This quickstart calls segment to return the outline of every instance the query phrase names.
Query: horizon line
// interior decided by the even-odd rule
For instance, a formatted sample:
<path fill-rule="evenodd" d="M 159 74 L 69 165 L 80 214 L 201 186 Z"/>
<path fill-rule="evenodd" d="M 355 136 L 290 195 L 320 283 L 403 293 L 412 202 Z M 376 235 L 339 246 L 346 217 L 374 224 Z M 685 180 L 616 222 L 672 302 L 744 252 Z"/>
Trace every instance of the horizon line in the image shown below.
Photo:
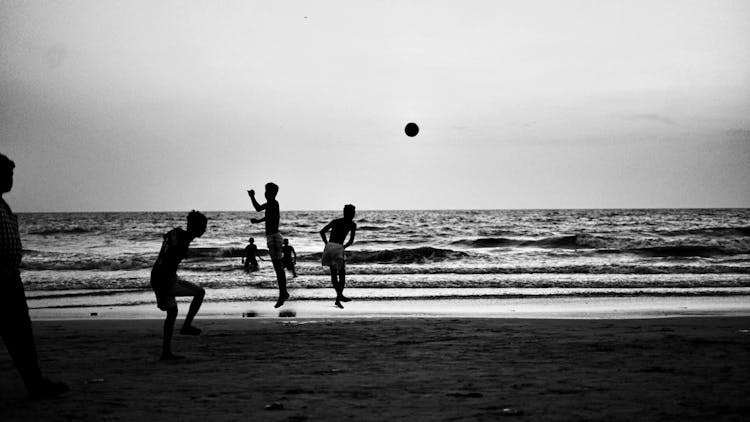
<path fill-rule="evenodd" d="M 537 208 L 426 208 L 382 209 L 359 209 L 356 211 L 377 212 L 425 211 L 587 211 L 585 210 L 596 211 L 629 210 L 635 211 L 640 210 L 743 210 L 750 209 L 750 206 L 743 207 L 739 206 L 736 207 L 635 207 L 631 208 L 625 207 L 590 207 L 546 208 L 545 207 Z M 14 211 L 15 214 L 57 214 L 68 213 L 73 214 L 96 213 L 176 213 L 191 212 L 186 208 L 185 210 L 93 210 L 57 211 Z M 287 212 L 338 212 L 342 209 L 291 209 L 281 211 L 282 213 Z M 255 213 L 256 211 L 248 209 L 246 210 L 195 210 L 205 213 L 221 213 L 226 212 L 235 213 L 246 212 Z"/>

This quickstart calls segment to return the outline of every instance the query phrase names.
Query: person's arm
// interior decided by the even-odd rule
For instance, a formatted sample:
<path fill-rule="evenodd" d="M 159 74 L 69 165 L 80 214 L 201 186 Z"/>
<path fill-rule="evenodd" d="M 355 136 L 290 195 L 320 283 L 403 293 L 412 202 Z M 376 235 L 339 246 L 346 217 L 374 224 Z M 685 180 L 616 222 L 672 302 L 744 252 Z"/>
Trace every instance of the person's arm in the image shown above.
<path fill-rule="evenodd" d="M 19 272 L 17 263 L 20 262 L 20 255 L 22 251 L 20 236 L 17 229 L 17 225 L 13 221 L 12 212 L 3 199 L 0 192 L 0 262 L 6 265 L 0 265 L 0 280 L 4 280 Z"/>
<path fill-rule="evenodd" d="M 356 224 L 353 224 L 351 229 L 349 241 L 344 245 L 344 248 L 346 248 L 353 244 L 355 238 L 356 228 Z"/>
<path fill-rule="evenodd" d="M 326 232 L 330 229 L 333 223 L 334 222 L 329 222 L 322 230 L 321 228 L 320 234 L 324 244 L 328 244 L 328 240 L 326 236 Z"/>
<path fill-rule="evenodd" d="M 264 260 L 263 260 L 260 254 L 258 249 L 256 248 L 255 250 L 255 254 L 260 261 L 266 261 Z"/>
<path fill-rule="evenodd" d="M 257 212 L 263 211 L 266 207 L 267 204 L 259 204 L 255 198 L 255 191 L 251 189 L 247 191 L 250 198 L 254 207 Z"/>
<path fill-rule="evenodd" d="M 293 264 L 296 264 L 296 252 L 293 247 L 291 247 L 291 251 L 293 255 Z"/>

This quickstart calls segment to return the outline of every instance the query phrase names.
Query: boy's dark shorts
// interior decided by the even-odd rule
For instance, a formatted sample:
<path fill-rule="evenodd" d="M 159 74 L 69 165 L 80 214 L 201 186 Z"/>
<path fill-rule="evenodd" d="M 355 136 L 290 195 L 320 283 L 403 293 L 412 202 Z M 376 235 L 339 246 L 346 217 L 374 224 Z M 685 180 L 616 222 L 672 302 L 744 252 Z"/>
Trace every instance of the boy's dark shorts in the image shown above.
<path fill-rule="evenodd" d="M 171 280 L 161 280 L 157 283 L 154 283 L 154 277 L 152 274 L 152 282 L 151 284 L 156 296 L 158 308 L 163 311 L 177 308 L 176 297 L 182 297 L 197 296 L 204 293 L 204 289 L 193 283 L 180 279 L 175 276 L 170 276 Z M 154 284 L 158 285 L 171 284 L 171 286 L 164 289 L 160 289 L 154 288 Z"/>

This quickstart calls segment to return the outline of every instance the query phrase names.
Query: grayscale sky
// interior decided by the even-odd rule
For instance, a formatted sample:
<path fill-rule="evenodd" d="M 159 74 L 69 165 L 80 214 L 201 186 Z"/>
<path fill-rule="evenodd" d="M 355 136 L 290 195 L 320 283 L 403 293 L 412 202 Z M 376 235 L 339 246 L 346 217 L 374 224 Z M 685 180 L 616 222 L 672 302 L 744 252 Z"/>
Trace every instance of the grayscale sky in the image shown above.
<path fill-rule="evenodd" d="M 249 210 L 246 188 L 262 191 L 267 180 L 279 183 L 282 210 L 337 209 L 349 202 L 363 209 L 687 207 L 750 207 L 750 1 L 685 0 L 415 1 L 0 1 L 0 151 L 16 161 L 16 185 L 6 199 L 16 211 L 159 210 Z M 412 120 L 422 129 L 414 139 L 404 136 L 403 127 Z"/>

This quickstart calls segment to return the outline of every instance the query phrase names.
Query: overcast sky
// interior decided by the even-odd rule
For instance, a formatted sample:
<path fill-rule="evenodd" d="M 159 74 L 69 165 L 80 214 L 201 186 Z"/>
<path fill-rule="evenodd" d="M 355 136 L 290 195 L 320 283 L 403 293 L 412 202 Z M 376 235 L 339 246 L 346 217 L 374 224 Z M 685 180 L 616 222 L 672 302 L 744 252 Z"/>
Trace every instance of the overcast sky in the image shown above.
<path fill-rule="evenodd" d="M 349 202 L 361 209 L 686 207 L 750 207 L 750 1 L 560 1 L 130 1 L 0 1 L 0 151 L 17 162 L 14 191 L 4 197 L 16 211 L 161 210 L 249 210 L 246 188 L 261 190 L 267 181 L 279 183 L 281 210 L 338 209 Z M 402 128 L 412 120 L 421 127 L 418 136 L 408 139 Z"/>

